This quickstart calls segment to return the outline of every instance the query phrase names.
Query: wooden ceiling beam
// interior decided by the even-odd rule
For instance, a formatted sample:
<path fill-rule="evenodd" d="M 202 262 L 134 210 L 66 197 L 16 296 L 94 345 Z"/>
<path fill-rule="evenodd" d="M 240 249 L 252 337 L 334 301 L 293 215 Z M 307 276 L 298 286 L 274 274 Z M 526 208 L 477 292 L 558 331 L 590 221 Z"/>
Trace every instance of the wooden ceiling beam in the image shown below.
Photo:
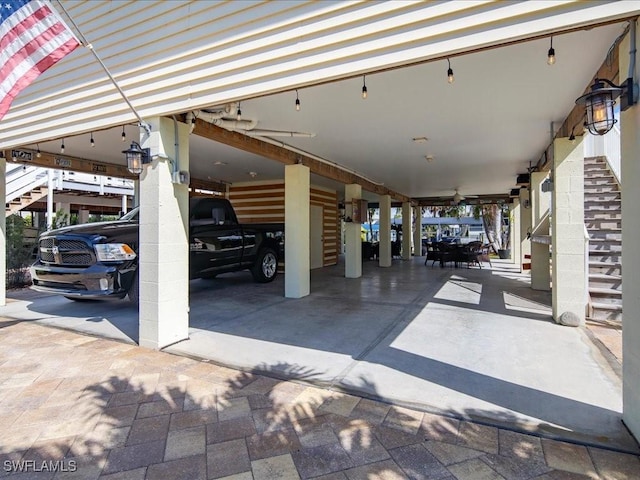
<path fill-rule="evenodd" d="M 367 191 L 381 195 L 390 195 L 393 199 L 403 202 L 411 202 L 411 198 L 381 185 L 375 183 L 355 173 L 340 168 L 339 166 L 323 162 L 315 158 L 245 135 L 241 133 L 227 130 L 204 121 L 197 118 L 193 133 L 211 140 L 288 165 L 302 164 L 308 167 L 312 173 L 345 184 L 359 184 Z"/>
<path fill-rule="evenodd" d="M 63 170 L 67 170 L 91 174 L 131 179 L 137 179 L 138 175 L 133 175 L 125 166 L 108 163 L 77 157 L 61 154 L 54 154 L 42 151 L 38 157 L 37 151 L 23 148 L 17 148 L 10 150 L 5 150 L 4 155 L 7 162 L 12 162 L 15 157 L 15 163 Z"/>

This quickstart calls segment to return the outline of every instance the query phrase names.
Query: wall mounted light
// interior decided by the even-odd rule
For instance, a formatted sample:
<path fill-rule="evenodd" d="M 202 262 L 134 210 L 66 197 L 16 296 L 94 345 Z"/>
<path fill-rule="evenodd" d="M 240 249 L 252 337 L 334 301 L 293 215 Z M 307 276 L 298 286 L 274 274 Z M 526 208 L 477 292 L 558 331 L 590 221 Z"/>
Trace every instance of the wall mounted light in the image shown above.
<path fill-rule="evenodd" d="M 633 82 L 633 78 L 627 78 L 622 85 L 617 86 L 607 79 L 595 78 L 590 92 L 580 97 L 576 100 L 576 104 L 585 105 L 586 115 L 587 118 L 585 124 L 586 128 L 594 135 L 603 135 L 610 131 L 616 122 L 614 115 L 614 107 L 616 99 L 621 95 L 620 110 L 624 111 L 637 102 L 637 87 Z"/>
<path fill-rule="evenodd" d="M 447 80 L 449 84 L 453 84 L 455 79 L 453 71 L 451 67 L 450 61 L 451 60 L 447 59 L 448 65 L 447 76 Z"/>
<path fill-rule="evenodd" d="M 556 60 L 555 53 L 555 51 L 553 47 L 553 37 L 551 37 L 550 40 L 550 47 L 548 51 L 548 55 L 547 62 L 548 65 L 554 65 Z"/>
<path fill-rule="evenodd" d="M 128 170 L 133 174 L 138 175 L 142 173 L 144 165 L 151 163 L 151 156 L 149 148 L 141 148 L 138 142 L 132 141 L 130 148 L 121 152 L 125 154 Z"/>
<path fill-rule="evenodd" d="M 301 105 L 298 94 L 298 90 L 296 88 L 296 94 L 295 107 L 296 111 L 300 111 Z"/>
<path fill-rule="evenodd" d="M 363 80 L 362 95 L 362 99 L 366 99 L 368 97 L 368 93 L 366 85 L 366 77 L 367 76 L 363 75 Z"/>

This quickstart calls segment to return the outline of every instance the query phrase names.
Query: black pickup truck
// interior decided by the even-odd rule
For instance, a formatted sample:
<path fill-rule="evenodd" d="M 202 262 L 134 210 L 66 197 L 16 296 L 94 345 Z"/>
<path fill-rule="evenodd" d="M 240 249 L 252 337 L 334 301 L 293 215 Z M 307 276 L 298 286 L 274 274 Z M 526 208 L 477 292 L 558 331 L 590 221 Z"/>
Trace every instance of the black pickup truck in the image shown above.
<path fill-rule="evenodd" d="M 138 285 L 137 262 L 139 243 L 137 207 L 117 221 L 84 224 L 66 227 L 46 232 L 41 235 L 38 242 L 37 258 L 30 270 L 33 282 L 32 288 L 38 291 L 60 294 L 73 300 L 123 298 L 128 295 L 132 302 L 138 302 Z M 249 269 L 257 282 L 270 282 L 276 277 L 278 262 L 283 256 L 284 246 L 284 224 L 239 224 L 232 206 L 228 200 L 214 197 L 192 197 L 190 201 L 190 260 L 189 268 L 190 278 L 212 278 L 221 273 Z"/>

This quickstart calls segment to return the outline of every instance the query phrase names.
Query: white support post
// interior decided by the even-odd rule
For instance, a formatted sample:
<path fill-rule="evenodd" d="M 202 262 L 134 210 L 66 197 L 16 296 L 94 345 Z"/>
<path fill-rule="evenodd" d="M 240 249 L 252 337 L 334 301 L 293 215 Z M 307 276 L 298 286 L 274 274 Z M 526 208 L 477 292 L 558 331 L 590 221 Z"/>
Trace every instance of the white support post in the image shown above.
<path fill-rule="evenodd" d="M 379 203 L 380 207 L 379 226 L 379 267 L 390 267 L 392 263 L 391 232 L 391 197 L 388 195 L 381 195 Z"/>
<path fill-rule="evenodd" d="M 121 211 L 123 215 L 127 213 L 128 211 L 128 197 L 126 194 L 122 196 L 122 202 Z"/>
<path fill-rule="evenodd" d="M 525 258 L 531 254 L 531 243 L 527 235 L 527 234 L 531 232 L 532 224 L 532 214 L 530 194 L 530 189 L 526 187 L 520 189 L 520 255 L 516 260 L 518 269 L 522 272 L 523 268 L 523 264 L 525 261 L 529 262 L 529 260 Z"/>
<path fill-rule="evenodd" d="M 547 192 L 542 192 L 542 184 L 548 177 L 548 172 L 532 172 L 531 177 L 531 208 L 533 215 L 533 225 L 534 233 L 541 235 L 549 235 L 547 214 L 550 206 L 550 194 Z M 535 290 L 549 291 L 551 288 L 551 276 L 549 256 L 549 245 L 531 241 L 531 288 Z M 544 227 L 544 231 L 537 230 Z"/>
<path fill-rule="evenodd" d="M 640 284 L 640 254 L 637 253 L 636 246 L 640 237 L 640 216 L 637 209 L 640 204 L 640 161 L 640 134 L 640 104 L 636 104 L 620 114 L 621 137 L 622 216 L 622 256 L 624 260 L 622 271 L 623 312 L 622 316 L 623 370 L 623 420 L 636 439 L 640 441 L 640 313 L 640 296 L 638 292 Z M 629 67 L 629 56 L 621 53 L 630 51 L 630 40 L 628 35 L 621 43 L 619 48 L 620 54 L 619 69 L 622 78 L 626 78 Z M 634 76 L 636 83 L 639 78 L 637 63 Z M 634 50 L 640 48 L 640 37 L 636 42 Z"/>
<path fill-rule="evenodd" d="M 584 155 L 582 137 L 576 137 L 580 140 L 576 144 L 564 138 L 554 140 L 554 184 L 552 200 L 552 295 L 552 314 L 555 322 L 571 325 L 584 323 L 586 310 L 586 280 L 584 242 Z"/>
<path fill-rule="evenodd" d="M 79 210 L 78 217 L 78 222 L 79 224 L 83 224 L 88 223 L 89 219 L 89 210 L 82 208 Z"/>
<path fill-rule="evenodd" d="M 310 294 L 310 169 L 302 164 L 285 165 L 285 298 L 301 298 Z"/>
<path fill-rule="evenodd" d="M 410 260 L 411 258 L 412 225 L 411 204 L 408 202 L 403 202 L 402 205 L 402 260 Z"/>
<path fill-rule="evenodd" d="M 6 224 L 6 211 L 3 210 L 3 212 L 0 217 L 0 298 L 0 306 L 6 305 Z M 3 156 L 0 160 L 0 194 L 2 198 L 6 198 L 6 160 Z"/>
<path fill-rule="evenodd" d="M 139 303 L 140 325 L 139 344 L 144 347 L 159 349 L 188 338 L 189 316 L 189 223 L 189 198 L 188 185 L 172 183 L 172 159 L 177 159 L 175 143 L 179 144 L 179 169 L 188 171 L 189 159 L 189 125 L 178 123 L 178 139 L 174 134 L 174 122 L 168 118 L 155 118 L 148 120 L 152 130 L 150 135 L 143 133 L 141 137 L 141 147 L 150 148 L 153 161 L 151 165 L 146 165 L 140 179 L 140 237 L 138 266 L 140 299 Z"/>
<path fill-rule="evenodd" d="M 361 228 L 361 224 L 356 222 L 345 222 L 345 278 L 360 278 L 362 275 L 362 251 Z M 351 205 L 352 199 L 360 199 L 362 193 L 361 186 L 357 184 L 350 184 L 345 186 L 345 208 L 347 216 L 352 217 L 353 213 Z"/>
<path fill-rule="evenodd" d="M 510 242 L 511 256 L 511 260 L 520 270 L 522 266 L 517 264 L 521 258 L 521 250 L 522 246 L 521 237 L 521 225 L 522 211 L 523 209 L 519 198 L 514 198 L 512 203 L 509 206 L 510 236 L 511 234 Z"/>
<path fill-rule="evenodd" d="M 54 187 L 54 169 L 48 169 L 47 172 L 47 226 L 47 230 L 52 230 L 54 211 L 53 205 Z"/>

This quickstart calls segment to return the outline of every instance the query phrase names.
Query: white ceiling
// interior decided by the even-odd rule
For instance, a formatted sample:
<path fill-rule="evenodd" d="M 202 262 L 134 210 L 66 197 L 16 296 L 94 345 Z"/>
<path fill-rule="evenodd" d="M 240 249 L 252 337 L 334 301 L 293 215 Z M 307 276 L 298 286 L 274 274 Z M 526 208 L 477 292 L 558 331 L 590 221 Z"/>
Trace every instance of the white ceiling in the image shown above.
<path fill-rule="evenodd" d="M 447 62 L 440 61 L 367 75 L 368 99 L 361 99 L 362 77 L 299 89 L 301 111 L 294 109 L 295 91 L 246 100 L 241 103 L 243 118 L 258 119 L 258 128 L 316 133 L 314 138 L 276 138 L 281 141 L 338 164 L 410 197 L 452 196 L 456 187 L 465 195 L 508 193 L 515 185 L 515 177 L 537 161 L 551 140 L 551 121 L 558 128 L 605 58 L 610 47 L 627 25 L 623 23 L 555 36 L 553 40 L 557 61 L 552 67 L 546 64 L 549 38 L 451 58 L 456 81 L 451 85 L 446 82 Z M 192 177 L 236 183 L 252 180 L 248 172 L 257 172 L 256 180 L 282 179 L 284 168 L 282 164 L 192 135 L 190 143 L 190 162 Z M 64 139 L 67 155 L 123 164 L 121 150 L 129 146 L 120 142 L 121 128 L 94 133 L 96 148 L 90 148 L 88 135 Z M 40 150 L 58 153 L 60 141 L 41 143 Z M 311 182 L 343 190 L 341 186 L 314 176 Z M 137 139 L 137 126 L 127 126 L 128 139 Z M 425 144 L 413 143 L 413 137 L 428 137 Z M 431 163 L 424 158 L 427 154 L 435 156 Z M 364 195 L 375 201 L 375 195 Z"/>

